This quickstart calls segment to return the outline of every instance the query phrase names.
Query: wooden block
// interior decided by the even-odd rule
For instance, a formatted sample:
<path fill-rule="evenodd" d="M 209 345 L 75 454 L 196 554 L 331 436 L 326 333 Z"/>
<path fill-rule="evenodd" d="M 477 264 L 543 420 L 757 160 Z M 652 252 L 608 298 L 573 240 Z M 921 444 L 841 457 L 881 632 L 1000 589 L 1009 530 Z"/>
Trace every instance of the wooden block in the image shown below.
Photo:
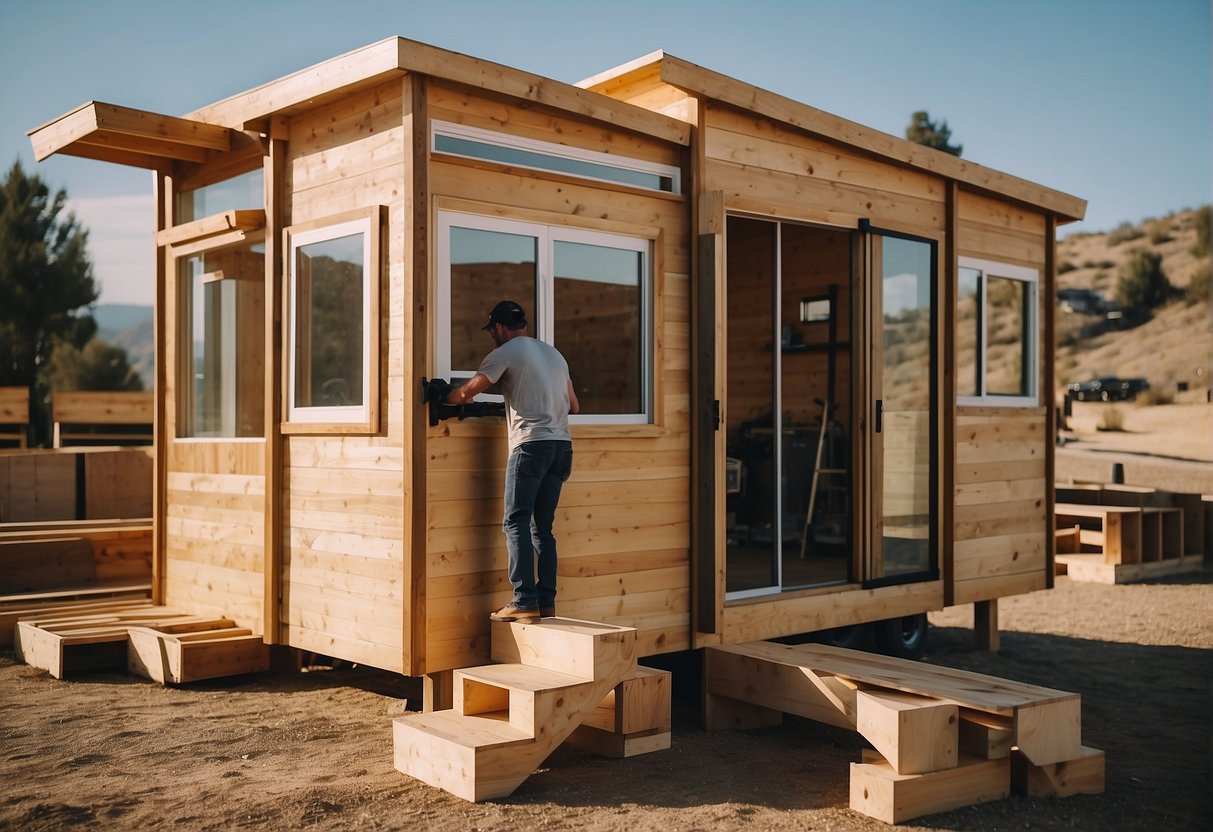
<path fill-rule="evenodd" d="M 1068 698 L 1051 702 L 1016 707 L 1013 723 L 1014 736 L 1013 742 L 1030 762 L 1039 766 L 1076 759 L 1081 755 L 1081 708 L 1080 697 L 1075 693 Z"/>
<path fill-rule="evenodd" d="M 494 662 L 526 664 L 592 680 L 612 679 L 611 687 L 619 680 L 636 674 L 636 629 L 563 618 L 547 618 L 533 624 L 491 622 L 491 656 Z"/>
<path fill-rule="evenodd" d="M 582 724 L 570 735 L 565 744 L 582 751 L 610 758 L 626 758 L 671 748 L 671 731 L 656 729 L 629 734 L 622 734 Z"/>
<path fill-rule="evenodd" d="M 925 697 L 889 691 L 863 690 L 857 692 L 857 713 L 856 730 L 876 748 L 898 774 L 917 774 L 955 767 L 958 757 L 958 709 L 956 705 Z"/>
<path fill-rule="evenodd" d="M 963 754 L 983 759 L 1000 759 L 1010 756 L 1012 745 L 1012 727 L 1010 719 L 969 709 L 961 709 L 958 736 L 959 751 Z"/>
<path fill-rule="evenodd" d="M 929 773 L 900 775 L 886 762 L 852 763 L 850 781 L 850 809 L 888 823 L 899 823 L 934 813 L 1004 798 L 1010 794 L 1010 759 L 974 760 L 965 757 L 957 767 Z"/>
<path fill-rule="evenodd" d="M 671 673 L 638 665 L 636 676 L 621 682 L 608 693 L 582 724 L 619 734 L 636 734 L 657 729 L 669 731 L 671 719 Z"/>
<path fill-rule="evenodd" d="M 1012 786 L 1017 793 L 1036 798 L 1065 797 L 1077 794 L 1099 794 L 1104 791 L 1105 773 L 1105 756 L 1103 751 L 1083 746 L 1079 757 L 1075 759 L 1041 766 L 1034 765 L 1021 754 L 1015 754 L 1012 759 Z"/>

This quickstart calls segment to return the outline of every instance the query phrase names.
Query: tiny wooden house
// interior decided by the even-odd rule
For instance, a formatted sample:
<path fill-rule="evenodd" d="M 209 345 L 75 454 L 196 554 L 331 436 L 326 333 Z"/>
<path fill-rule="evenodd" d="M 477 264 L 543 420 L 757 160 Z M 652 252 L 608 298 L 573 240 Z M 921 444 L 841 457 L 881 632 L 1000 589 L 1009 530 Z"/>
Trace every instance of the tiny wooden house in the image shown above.
<path fill-rule="evenodd" d="M 404 39 L 390 38 L 177 118 L 92 102 L 30 133 L 38 158 L 61 152 L 155 170 L 157 243 L 156 600 L 187 611 L 226 615 L 279 643 L 417 676 L 485 661 L 489 612 L 509 598 L 500 515 L 506 439 L 500 419 L 430 420 L 421 396 L 423 379 L 469 377 L 492 344 L 479 328 L 493 302 L 511 296 L 532 310 L 532 334 L 556 344 L 568 358 L 584 411 L 574 419 L 575 470 L 560 502 L 560 615 L 635 627 L 643 655 L 762 639 L 911 614 L 1045 588 L 1052 580 L 1052 314 L 1055 227 L 1083 216 L 1083 200 L 888 136 L 659 52 L 574 86 Z"/>

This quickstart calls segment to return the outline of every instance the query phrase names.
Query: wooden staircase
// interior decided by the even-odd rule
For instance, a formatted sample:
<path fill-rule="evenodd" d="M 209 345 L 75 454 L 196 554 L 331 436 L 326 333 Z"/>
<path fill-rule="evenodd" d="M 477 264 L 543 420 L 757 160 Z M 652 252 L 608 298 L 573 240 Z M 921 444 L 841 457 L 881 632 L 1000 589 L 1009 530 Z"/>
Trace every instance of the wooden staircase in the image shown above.
<path fill-rule="evenodd" d="M 636 660 L 635 629 L 561 618 L 544 618 L 535 623 L 493 622 L 491 657 L 496 664 L 454 671 L 452 709 L 404 716 L 394 719 L 394 765 L 403 773 L 473 802 L 509 795 L 539 767 L 547 756 L 598 710 L 606 697 L 629 680 L 639 678 Z M 668 689 L 666 685 L 665 729 L 668 743 Z"/>
<path fill-rule="evenodd" d="M 1081 744 L 1079 695 L 976 673 L 817 644 L 790 645 L 758 642 L 706 649 L 705 657 L 705 719 L 709 730 L 779 724 L 786 712 L 858 731 L 873 747 L 860 762 L 851 763 L 850 808 L 889 823 L 898 823 L 925 815 L 1005 797 L 1013 790 L 1036 797 L 1098 793 L 1104 790 L 1104 754 Z"/>

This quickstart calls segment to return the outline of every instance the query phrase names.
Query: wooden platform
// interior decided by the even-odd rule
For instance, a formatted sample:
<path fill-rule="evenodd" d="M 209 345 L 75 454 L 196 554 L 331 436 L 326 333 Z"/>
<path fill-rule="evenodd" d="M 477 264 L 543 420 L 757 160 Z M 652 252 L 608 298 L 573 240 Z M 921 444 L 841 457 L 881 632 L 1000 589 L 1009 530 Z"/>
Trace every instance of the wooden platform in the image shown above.
<path fill-rule="evenodd" d="M 996 677 L 818 644 L 794 645 L 759 642 L 707 649 L 705 653 L 705 720 L 710 730 L 778 724 L 786 712 L 856 730 L 874 746 L 877 756 L 851 765 L 851 809 L 894 824 L 923 815 L 1004 797 L 1011 792 L 1013 767 L 1020 772 L 1018 780 L 1041 793 L 1065 766 L 1081 768 L 1081 789 L 1102 792 L 1102 753 L 1082 747 L 1080 699 L 1077 694 L 1001 679 Z M 1098 758 L 1099 776 L 1093 774 Z"/>
<path fill-rule="evenodd" d="M 580 747 L 614 756 L 626 756 L 669 747 L 670 705 L 669 673 L 637 667 L 635 629 L 561 618 L 547 618 L 532 624 L 494 622 L 491 630 L 493 665 L 454 671 L 454 708 L 429 713 L 405 715 L 394 720 L 394 763 L 397 770 L 472 802 L 508 796 L 568 737 Z"/>
<path fill-rule="evenodd" d="M 17 658 L 60 679 L 88 670 L 127 670 L 162 683 L 178 683 L 258 671 L 268 669 L 268 650 L 260 636 L 239 628 L 230 620 L 187 615 L 165 607 L 139 602 L 110 600 L 90 603 L 60 603 L 18 617 L 13 630 L 13 645 Z"/>
<path fill-rule="evenodd" d="M 1101 502 L 1058 502 L 1055 506 L 1055 570 L 1075 580 L 1112 584 L 1127 583 L 1151 578 L 1197 571 L 1203 569 L 1203 521 L 1198 500 L 1194 504 L 1191 496 L 1138 488 L 1058 487 L 1059 495 Z"/>

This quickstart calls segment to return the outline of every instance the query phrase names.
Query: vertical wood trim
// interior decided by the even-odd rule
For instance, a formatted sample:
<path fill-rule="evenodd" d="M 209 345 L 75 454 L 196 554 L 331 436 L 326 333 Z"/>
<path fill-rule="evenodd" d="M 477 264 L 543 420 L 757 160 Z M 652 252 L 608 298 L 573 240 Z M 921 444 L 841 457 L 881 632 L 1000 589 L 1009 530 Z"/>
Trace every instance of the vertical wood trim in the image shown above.
<path fill-rule="evenodd" d="M 152 521 L 153 526 L 152 587 L 152 603 L 159 605 L 164 604 L 164 591 L 166 558 L 167 461 L 168 423 L 166 405 L 169 395 L 166 383 L 169 364 L 166 360 L 167 288 L 169 251 L 166 246 L 155 246 L 154 324 L 154 382 L 153 444 L 154 450 Z M 161 171 L 155 171 L 153 175 L 154 239 L 158 238 L 158 232 L 166 228 L 171 220 L 172 178 Z"/>
<path fill-rule="evenodd" d="M 715 280 L 717 269 L 718 234 L 699 234 L 696 248 L 695 279 L 692 287 L 694 319 L 693 376 L 694 400 L 693 443 L 693 472 L 695 517 L 692 546 L 695 590 L 693 608 L 696 632 L 719 633 L 720 612 L 718 601 L 717 526 L 721 517 L 716 510 L 718 485 L 716 476 L 717 444 L 716 402 L 720 394 L 715 382 L 717 357 L 715 334 L 717 327 Z"/>
<path fill-rule="evenodd" d="M 1045 549 L 1046 587 L 1052 589 L 1055 583 L 1054 571 L 1056 550 L 1053 529 L 1055 505 L 1055 454 L 1057 438 L 1057 417 L 1056 413 L 1054 363 L 1056 340 L 1053 310 L 1053 299 L 1056 293 L 1056 240 L 1057 220 L 1055 216 L 1047 215 L 1045 223 L 1045 256 L 1043 288 L 1038 299 L 1037 306 L 1041 321 L 1041 333 L 1038 337 L 1041 348 L 1040 362 L 1041 398 L 1046 402 L 1045 493 Z"/>
<path fill-rule="evenodd" d="M 940 575 L 944 583 L 944 604 L 954 604 L 955 478 L 957 431 L 956 380 L 956 316 L 958 264 L 959 204 L 959 186 L 954 180 L 946 185 L 945 228 L 940 271 L 941 290 L 938 294 L 941 303 L 940 328 L 940 351 L 942 358 L 940 370 L 940 401 L 938 430 L 940 439 L 939 476 L 937 495 L 939 508 L 940 550 Z"/>
<path fill-rule="evenodd" d="M 283 437 L 281 431 L 282 375 L 281 300 L 282 292 L 285 216 L 285 176 L 288 128 L 285 119 L 275 118 L 272 122 L 267 154 L 264 160 L 264 202 L 266 211 L 264 305 L 265 324 L 264 339 L 264 464 L 263 639 L 268 645 L 285 641 L 282 631 L 283 565 L 282 537 L 283 467 Z"/>
<path fill-rule="evenodd" d="M 403 510 L 406 527 L 406 540 L 403 569 L 405 586 L 402 617 L 402 665 L 407 675 L 422 675 L 426 669 L 427 491 L 426 430 L 427 418 L 421 392 L 421 379 L 427 372 L 425 361 L 429 341 L 430 260 L 429 256 L 430 234 L 428 195 L 428 142 L 429 122 L 425 78 L 411 73 L 403 79 L 402 115 L 406 156 L 412 161 L 405 173 L 403 224 L 404 256 L 403 299 L 405 342 L 403 412 L 395 415 L 404 420 L 403 444 L 406 485 Z"/>

